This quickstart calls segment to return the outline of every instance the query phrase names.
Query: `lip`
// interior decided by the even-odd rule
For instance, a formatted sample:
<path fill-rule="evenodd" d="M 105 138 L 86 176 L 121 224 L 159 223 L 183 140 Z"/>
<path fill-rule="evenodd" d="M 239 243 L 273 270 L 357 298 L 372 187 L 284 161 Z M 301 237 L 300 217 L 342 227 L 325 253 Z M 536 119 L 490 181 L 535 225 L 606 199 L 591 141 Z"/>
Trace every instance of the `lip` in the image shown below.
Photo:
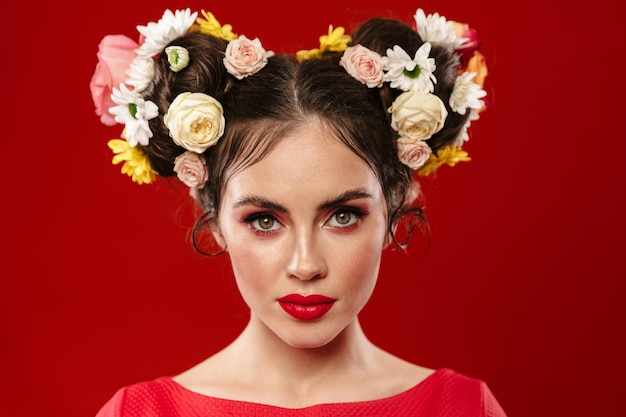
<path fill-rule="evenodd" d="M 330 310 L 336 300 L 326 296 L 316 294 L 305 296 L 298 294 L 290 294 L 278 299 L 280 306 L 289 314 L 293 317 L 299 320 L 314 320 L 320 318 Z"/>

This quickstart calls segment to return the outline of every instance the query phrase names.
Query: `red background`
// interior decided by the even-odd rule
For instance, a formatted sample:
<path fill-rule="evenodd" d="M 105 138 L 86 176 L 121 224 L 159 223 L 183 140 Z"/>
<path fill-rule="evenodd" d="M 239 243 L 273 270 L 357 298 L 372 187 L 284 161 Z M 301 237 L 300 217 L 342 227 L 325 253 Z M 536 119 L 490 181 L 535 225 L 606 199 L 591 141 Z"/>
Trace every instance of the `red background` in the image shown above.
<path fill-rule="evenodd" d="M 620 28 L 626 15 L 624 2 L 554 0 L 385 2 L 368 0 L 291 2 L 131 1 L 113 0 L 105 2 L 22 0 L 3 6 L 2 44 L 2 151 L 0 155 L 2 230 L 0 297 L 0 366 L 2 376 L 0 416 L 91 416 L 120 386 L 187 369 L 227 344 L 243 327 L 247 314 L 233 286 L 226 258 L 205 259 L 195 254 L 185 240 L 192 219 L 184 190 L 164 181 L 150 186 L 136 186 L 113 165 L 106 141 L 119 133 L 98 123 L 87 87 L 96 62 L 97 46 L 103 35 L 121 33 L 136 39 L 136 25 L 158 20 L 166 7 L 212 10 L 221 22 L 233 24 L 235 32 L 261 38 L 266 47 L 277 52 L 314 48 L 329 24 L 347 26 L 378 14 L 410 20 L 417 6 L 472 25 L 482 37 L 490 71 L 486 87 L 492 107 L 473 128 L 467 148 L 474 161 L 440 169 L 438 177 L 426 183 L 427 211 L 433 232 L 432 246 L 423 257 L 409 258 L 400 253 L 385 254 L 378 290 L 362 314 L 363 325 L 373 341 L 407 359 L 431 367 L 449 367 L 485 380 L 510 416 L 626 416 L 624 266 L 624 171 L 617 165 L 626 151 L 618 124 L 623 111 L 624 81 L 621 59 L 626 38 Z"/>

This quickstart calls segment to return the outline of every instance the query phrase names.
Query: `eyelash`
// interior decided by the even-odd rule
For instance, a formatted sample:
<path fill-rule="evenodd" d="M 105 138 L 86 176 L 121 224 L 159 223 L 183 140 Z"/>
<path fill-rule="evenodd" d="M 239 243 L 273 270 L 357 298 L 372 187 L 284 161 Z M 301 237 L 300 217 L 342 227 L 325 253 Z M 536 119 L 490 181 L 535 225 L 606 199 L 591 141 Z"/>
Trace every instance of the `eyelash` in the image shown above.
<path fill-rule="evenodd" d="M 334 211 L 326 223 L 328 224 L 333 219 L 339 223 L 337 220 L 337 216 L 341 214 L 349 214 L 349 224 L 345 225 L 329 226 L 344 231 L 348 231 L 353 229 L 359 225 L 362 219 L 366 214 L 363 210 L 355 207 L 341 207 Z"/>
<path fill-rule="evenodd" d="M 259 226 L 254 224 L 266 219 L 272 221 L 272 227 L 274 227 L 275 223 L 280 224 L 276 217 L 268 213 L 260 212 L 261 213 L 256 213 L 246 217 L 243 221 L 246 223 L 252 228 L 254 232 L 262 234 L 267 234 L 272 233 L 276 231 L 276 229 L 264 229 Z"/>
<path fill-rule="evenodd" d="M 329 225 L 329 227 L 343 231 L 348 231 L 353 229 L 359 224 L 363 217 L 368 214 L 361 209 L 354 207 L 341 207 L 336 209 L 325 223 L 326 225 L 334 219 L 339 225 Z M 260 212 L 247 216 L 244 220 L 252 229 L 255 233 L 264 234 L 268 234 L 276 232 L 278 229 L 274 226 L 281 225 L 280 221 L 272 214 L 264 212 Z M 349 214 L 349 224 L 345 225 L 341 225 L 337 220 L 337 216 L 343 214 Z M 273 221 L 269 229 L 260 228 L 259 222 L 265 220 Z"/>

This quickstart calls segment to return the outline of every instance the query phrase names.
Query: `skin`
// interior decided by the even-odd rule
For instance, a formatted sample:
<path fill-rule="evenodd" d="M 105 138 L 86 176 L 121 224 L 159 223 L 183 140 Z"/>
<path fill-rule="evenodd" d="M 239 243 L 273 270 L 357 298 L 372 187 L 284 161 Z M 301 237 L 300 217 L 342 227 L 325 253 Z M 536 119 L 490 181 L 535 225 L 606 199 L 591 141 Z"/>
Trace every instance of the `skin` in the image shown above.
<path fill-rule="evenodd" d="M 250 310 L 250 320 L 243 332 L 231 345 L 190 370 L 174 378 L 182 386 L 199 393 L 216 397 L 254 402 L 290 408 L 298 408 L 320 403 L 373 400 L 396 394 L 408 389 L 426 378 L 432 371 L 409 363 L 381 350 L 367 339 L 359 323 L 358 314 L 368 301 L 376 284 L 382 252 L 387 243 L 387 210 L 380 182 L 367 164 L 313 120 L 283 139 L 263 160 L 240 171 L 231 178 L 225 189 L 215 234 L 216 240 L 228 251 L 238 287 Z M 282 309 L 276 299 L 294 293 L 303 295 L 320 294 L 336 299 L 332 308 L 321 318 L 309 321 L 296 320 Z"/>

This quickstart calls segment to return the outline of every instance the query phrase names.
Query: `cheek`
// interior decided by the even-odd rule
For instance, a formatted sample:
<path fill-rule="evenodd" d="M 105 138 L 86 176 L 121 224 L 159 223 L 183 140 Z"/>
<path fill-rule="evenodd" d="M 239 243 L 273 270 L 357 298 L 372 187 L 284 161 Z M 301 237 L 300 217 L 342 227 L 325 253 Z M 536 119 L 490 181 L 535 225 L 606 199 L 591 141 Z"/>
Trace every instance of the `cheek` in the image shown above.
<path fill-rule="evenodd" d="M 244 240 L 237 240 L 235 245 L 232 240 L 227 242 L 228 251 L 230 258 L 233 272 L 240 292 L 247 303 L 249 293 L 258 293 L 266 291 L 270 288 L 274 279 L 280 275 L 278 269 L 279 261 L 276 255 L 276 251 L 269 250 L 262 245 L 252 242 L 247 242 Z"/>
<path fill-rule="evenodd" d="M 250 303 L 255 299 L 254 294 L 259 294 L 263 289 L 265 285 L 265 281 L 263 278 L 263 268 L 258 262 L 253 251 L 241 250 L 242 251 L 233 250 L 229 250 L 229 253 L 236 284 L 240 294 L 248 306 L 251 307 Z"/>
<path fill-rule="evenodd" d="M 355 298 L 360 298 L 357 302 L 363 303 L 369 299 L 377 280 L 382 253 L 383 237 L 368 235 L 369 238 L 360 239 L 345 245 L 336 252 L 338 262 L 336 266 L 341 272 L 345 284 L 350 287 L 351 292 Z"/>

